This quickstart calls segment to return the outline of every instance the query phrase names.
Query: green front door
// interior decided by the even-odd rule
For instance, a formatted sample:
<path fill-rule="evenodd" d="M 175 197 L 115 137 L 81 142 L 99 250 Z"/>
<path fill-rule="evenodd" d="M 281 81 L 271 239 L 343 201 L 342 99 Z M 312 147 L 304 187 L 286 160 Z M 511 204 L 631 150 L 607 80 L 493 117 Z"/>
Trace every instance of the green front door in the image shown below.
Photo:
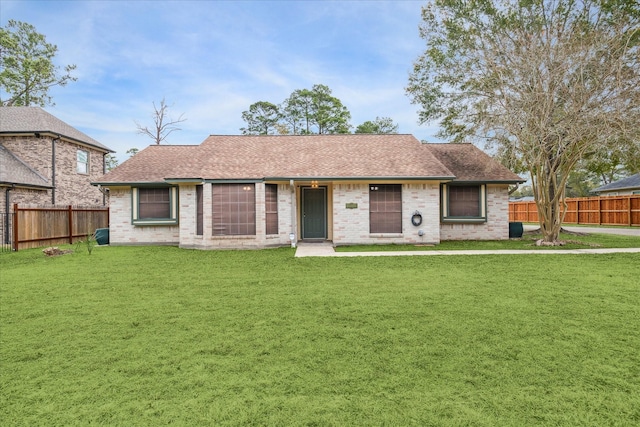
<path fill-rule="evenodd" d="M 325 187 L 314 188 L 308 187 L 302 187 L 302 239 L 327 239 L 327 212 L 326 208 L 327 200 Z"/>

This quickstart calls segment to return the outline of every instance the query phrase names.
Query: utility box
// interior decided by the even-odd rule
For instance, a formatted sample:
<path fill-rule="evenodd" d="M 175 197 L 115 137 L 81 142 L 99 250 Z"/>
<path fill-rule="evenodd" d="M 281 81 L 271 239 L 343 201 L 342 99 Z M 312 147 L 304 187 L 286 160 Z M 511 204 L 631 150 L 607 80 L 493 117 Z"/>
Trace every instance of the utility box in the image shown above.
<path fill-rule="evenodd" d="M 523 235 L 523 226 L 522 222 L 510 222 L 509 225 L 509 238 L 521 238 Z"/>
<path fill-rule="evenodd" d="M 95 238 L 98 245 L 108 245 L 109 243 L 109 228 L 99 228 L 101 229 L 96 229 L 95 234 Z"/>

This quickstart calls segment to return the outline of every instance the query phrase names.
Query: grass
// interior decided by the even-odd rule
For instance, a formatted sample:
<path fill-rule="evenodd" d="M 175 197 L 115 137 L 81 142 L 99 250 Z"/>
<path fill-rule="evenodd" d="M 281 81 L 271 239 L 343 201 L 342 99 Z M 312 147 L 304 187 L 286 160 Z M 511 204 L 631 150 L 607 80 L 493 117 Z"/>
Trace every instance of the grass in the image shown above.
<path fill-rule="evenodd" d="M 444 241 L 437 245 L 372 245 L 338 246 L 335 250 L 339 252 L 393 251 L 411 251 L 466 250 L 499 250 L 503 249 L 516 250 L 520 249 L 525 250 L 535 249 L 543 250 L 606 248 L 631 248 L 640 247 L 640 239 L 636 236 L 629 236 L 597 233 L 589 234 L 561 233 L 560 240 L 565 241 L 567 245 L 561 246 L 536 246 L 535 242 L 543 236 L 539 234 L 525 232 L 522 238 L 496 241 L 478 241 L 474 240 L 454 241 Z"/>
<path fill-rule="evenodd" d="M 169 247 L 99 247 L 90 256 L 84 251 L 47 259 L 38 249 L 0 255 L 0 425 L 66 425 L 267 425 L 272 426 L 417 425 L 459 426 L 586 425 L 628 426 L 640 423 L 640 288 L 640 254 L 572 255 L 545 258 L 522 256 L 335 258 L 294 258 L 292 248 L 257 251 L 192 251 Z"/>

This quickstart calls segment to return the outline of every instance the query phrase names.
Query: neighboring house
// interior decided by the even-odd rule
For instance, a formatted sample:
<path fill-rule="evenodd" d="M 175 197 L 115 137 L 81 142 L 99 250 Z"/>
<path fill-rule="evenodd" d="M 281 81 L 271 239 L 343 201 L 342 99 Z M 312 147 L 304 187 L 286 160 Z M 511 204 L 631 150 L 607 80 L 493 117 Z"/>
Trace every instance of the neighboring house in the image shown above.
<path fill-rule="evenodd" d="M 411 135 L 347 135 L 271 136 L 210 136 L 199 146 L 178 146 L 156 145 L 144 149 L 93 183 L 110 189 L 110 244 L 169 244 L 187 248 L 257 248 L 286 245 L 300 241 L 332 241 L 334 245 L 361 244 L 431 244 L 450 239 L 508 239 L 508 187 L 523 180 L 471 144 L 423 144 Z"/>
<path fill-rule="evenodd" d="M 594 189 L 590 192 L 603 196 L 632 195 L 640 194 L 640 173 L 628 177 Z"/>
<path fill-rule="evenodd" d="M 14 203 L 30 205 L 103 205 L 107 203 L 106 197 L 101 191 L 90 183 L 105 173 L 104 155 L 113 151 L 102 144 L 38 107 L 0 107 L 0 213 L 10 212 Z"/>

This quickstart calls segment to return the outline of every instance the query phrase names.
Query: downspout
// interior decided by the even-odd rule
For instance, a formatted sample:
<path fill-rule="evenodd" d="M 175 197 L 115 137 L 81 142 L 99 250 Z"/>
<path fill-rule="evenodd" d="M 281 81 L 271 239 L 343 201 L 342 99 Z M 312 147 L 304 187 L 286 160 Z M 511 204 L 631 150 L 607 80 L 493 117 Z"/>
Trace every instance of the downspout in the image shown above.
<path fill-rule="evenodd" d="M 56 143 L 55 145 L 56 140 L 60 141 L 60 136 L 59 133 L 57 137 L 52 139 L 52 204 L 55 205 L 56 203 Z"/>
<path fill-rule="evenodd" d="M 9 192 L 15 188 L 15 182 L 10 187 L 6 187 L 5 198 L 5 226 L 4 224 L 5 230 L 5 244 L 10 244 L 11 242 L 9 230 L 10 230 L 10 196 Z"/>
<path fill-rule="evenodd" d="M 290 235 L 291 247 L 296 247 L 296 230 L 297 232 L 296 219 L 297 215 L 296 214 L 296 199 L 295 188 L 293 179 L 290 180 L 291 200 L 291 231 Z"/>
<path fill-rule="evenodd" d="M 106 157 L 108 153 L 103 153 L 103 175 L 107 173 L 107 170 Z M 99 191 L 102 193 L 103 197 L 103 203 L 102 201 L 103 206 L 106 206 L 106 197 L 107 193 L 106 192 L 102 190 L 100 186 L 98 186 Z"/>

